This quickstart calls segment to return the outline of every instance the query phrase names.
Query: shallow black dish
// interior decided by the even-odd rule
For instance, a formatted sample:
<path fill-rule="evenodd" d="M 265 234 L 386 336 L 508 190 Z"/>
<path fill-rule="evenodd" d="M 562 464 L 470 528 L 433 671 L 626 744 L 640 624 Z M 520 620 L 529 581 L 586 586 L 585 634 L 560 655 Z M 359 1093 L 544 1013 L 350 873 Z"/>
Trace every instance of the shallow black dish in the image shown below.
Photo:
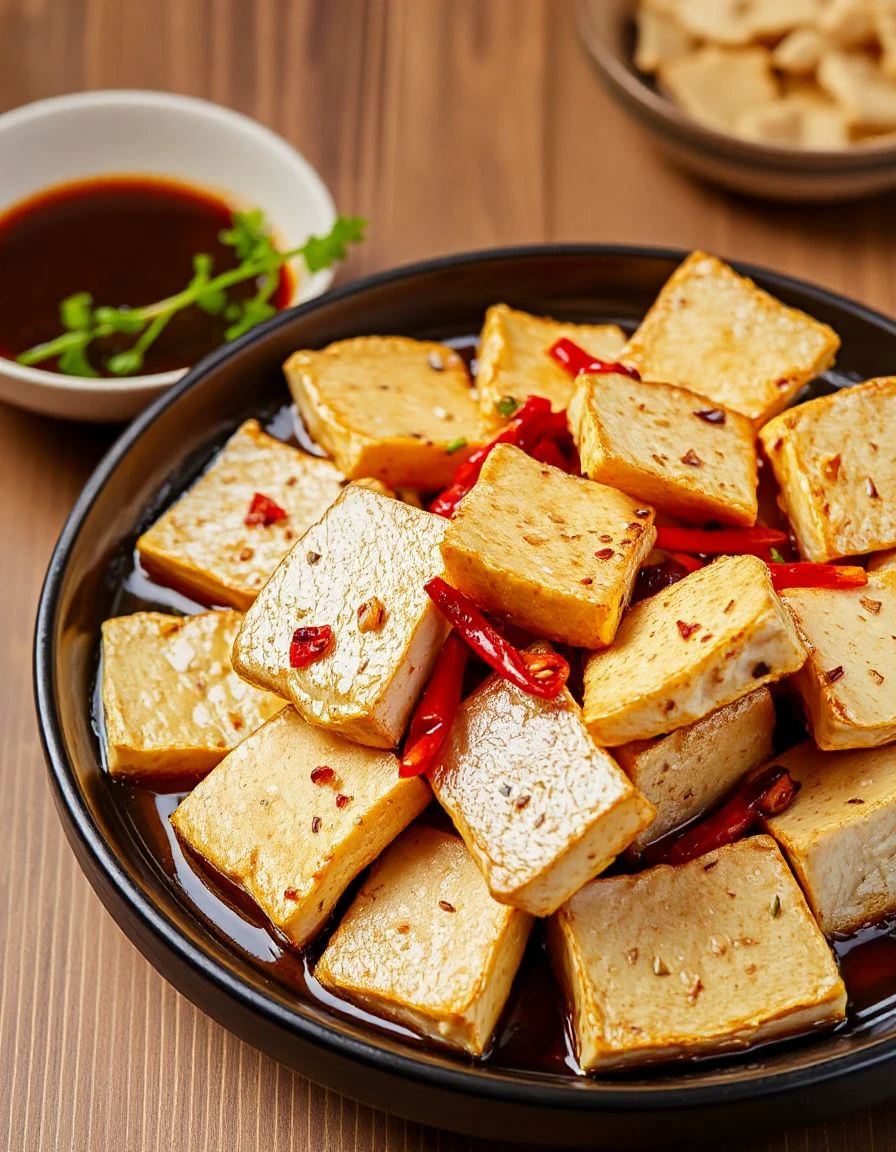
<path fill-rule="evenodd" d="M 838 1034 L 762 1050 L 727 1065 L 681 1065 L 632 1078 L 589 1080 L 468 1065 L 346 1019 L 316 1002 L 300 1000 L 211 936 L 141 842 L 103 776 L 90 714 L 99 626 L 111 612 L 140 527 L 196 474 L 214 446 L 243 418 L 286 398 L 280 364 L 293 349 L 366 333 L 397 333 L 447 339 L 477 331 L 486 306 L 500 300 L 537 312 L 575 320 L 637 322 L 684 253 L 608 246 L 576 246 L 503 250 L 437 260 L 376 276 L 288 312 L 206 359 L 128 429 L 99 466 L 70 515 L 51 560 L 39 607 L 35 641 L 36 708 L 58 810 L 79 862 L 114 918 L 159 971 L 196 1004 L 245 1040 L 322 1084 L 367 1103 L 419 1121 L 495 1138 L 597 1148 L 720 1140 L 759 1127 L 783 1127 L 876 1102 L 896 1093 L 896 1012 Z M 777 275 L 746 268 L 763 287 L 835 327 L 844 342 L 833 384 L 885 374 L 896 369 L 896 323 L 833 294 Z"/>

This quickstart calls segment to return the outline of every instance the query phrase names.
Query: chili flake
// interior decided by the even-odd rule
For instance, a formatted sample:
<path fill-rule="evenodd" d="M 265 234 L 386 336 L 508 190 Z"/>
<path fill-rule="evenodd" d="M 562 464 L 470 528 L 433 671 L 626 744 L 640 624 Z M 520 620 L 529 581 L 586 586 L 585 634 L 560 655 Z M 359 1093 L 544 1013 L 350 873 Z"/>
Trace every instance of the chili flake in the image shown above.
<path fill-rule="evenodd" d="M 676 624 L 681 637 L 685 640 L 689 639 L 700 626 L 700 624 L 698 623 L 689 624 L 677 619 Z"/>
<path fill-rule="evenodd" d="M 323 765 L 312 770 L 310 777 L 312 783 L 322 785 L 331 782 L 335 776 L 335 771 L 329 766 Z"/>
<path fill-rule="evenodd" d="M 353 796 L 340 793 L 336 797 L 336 805 L 338 809 L 343 809 L 348 805 L 353 798 Z"/>
<path fill-rule="evenodd" d="M 844 675 L 844 670 L 843 666 L 838 666 L 824 673 L 825 679 L 827 683 L 832 684 L 840 680 Z"/>
<path fill-rule="evenodd" d="M 365 633 L 379 631 L 383 624 L 385 617 L 385 607 L 382 601 L 377 597 L 371 597 L 360 605 L 357 610 L 358 626 L 360 632 Z"/>
<path fill-rule="evenodd" d="M 314 816 L 311 822 L 311 829 L 312 833 L 317 834 L 321 827 L 322 822 L 320 816 Z"/>
<path fill-rule="evenodd" d="M 332 628 L 328 625 L 301 627 L 295 630 L 290 643 L 289 658 L 290 667 L 294 669 L 301 669 L 321 659 L 332 651 L 334 644 Z"/>
<path fill-rule="evenodd" d="M 691 447 L 681 458 L 681 462 L 692 467 L 702 467 L 703 462 L 694 450 Z"/>
<path fill-rule="evenodd" d="M 443 911 L 447 912 L 452 913 L 456 912 L 456 907 L 447 901 L 442 899 L 443 900 L 439 900 L 439 906 Z"/>
<path fill-rule="evenodd" d="M 271 499 L 261 493 L 256 492 L 253 497 L 244 522 L 247 527 L 258 526 L 266 527 L 288 518 L 288 513 Z"/>
<path fill-rule="evenodd" d="M 883 602 L 864 597 L 859 600 L 861 606 L 873 614 L 879 614 Z"/>
<path fill-rule="evenodd" d="M 604 548 L 595 552 L 594 555 L 596 559 L 604 560 L 612 558 L 615 554 L 613 549 L 608 547 L 609 548 Z"/>

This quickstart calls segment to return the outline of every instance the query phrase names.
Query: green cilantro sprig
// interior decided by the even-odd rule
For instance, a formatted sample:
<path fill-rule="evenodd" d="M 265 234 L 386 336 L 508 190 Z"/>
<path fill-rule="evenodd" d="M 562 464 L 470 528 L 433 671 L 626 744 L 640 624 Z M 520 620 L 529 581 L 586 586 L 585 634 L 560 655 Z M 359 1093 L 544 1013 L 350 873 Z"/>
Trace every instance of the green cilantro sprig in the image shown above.
<path fill-rule="evenodd" d="M 78 292 L 60 303 L 60 318 L 63 334 L 20 353 L 16 361 L 28 367 L 58 358 L 58 370 L 67 375 L 97 377 L 86 353 L 93 342 L 119 333 L 135 337 L 133 345 L 106 360 L 105 368 L 114 376 L 129 376 L 141 373 L 148 350 L 176 313 L 195 306 L 211 315 L 221 316 L 229 323 L 223 336 L 230 342 L 277 312 L 270 300 L 278 287 L 280 267 L 290 260 L 301 257 L 309 273 L 320 271 L 346 257 L 348 245 L 363 241 L 367 221 L 358 217 L 338 217 L 329 235 L 312 237 L 303 245 L 282 253 L 275 248 L 263 213 L 256 209 L 245 212 L 234 212 L 231 227 L 218 234 L 222 243 L 232 249 L 239 263 L 233 268 L 215 276 L 213 258 L 204 252 L 193 256 L 193 276 L 184 290 L 155 303 L 135 308 L 95 306 L 90 293 Z M 259 282 L 255 294 L 243 300 L 228 300 L 228 289 L 253 278 Z"/>

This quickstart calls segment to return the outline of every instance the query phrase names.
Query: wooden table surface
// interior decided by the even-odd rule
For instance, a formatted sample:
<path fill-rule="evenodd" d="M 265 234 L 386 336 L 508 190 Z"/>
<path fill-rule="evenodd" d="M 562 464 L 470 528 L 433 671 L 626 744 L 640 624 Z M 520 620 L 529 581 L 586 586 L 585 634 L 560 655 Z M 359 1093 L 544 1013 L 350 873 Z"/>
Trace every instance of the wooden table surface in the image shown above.
<path fill-rule="evenodd" d="M 343 271 L 343 279 L 420 257 L 476 247 L 535 241 L 590 240 L 705 247 L 821 282 L 892 314 L 896 309 L 895 199 L 827 209 L 785 208 L 732 199 L 666 167 L 602 92 L 575 38 L 569 9 L 557 0 L 55 0 L 0 0 L 0 111 L 37 98 L 83 88 L 144 86 L 204 96 L 239 109 L 281 132 L 319 168 L 342 209 L 370 217 L 370 240 Z M 51 805 L 34 719 L 30 681 L 31 624 L 45 563 L 69 507 L 112 435 L 109 430 L 68 425 L 0 407 L 0 581 L 6 598 L 2 626 L 3 686 L 0 703 L 0 1152 L 163 1152 L 342 1152 L 346 1149 L 479 1149 L 496 1147 L 403 1123 L 313 1086 L 228 1035 L 167 986 L 111 921 L 79 872 Z M 736 1149 L 896 1150 L 896 1105 L 753 1142 L 720 1133 L 714 1147 Z"/>

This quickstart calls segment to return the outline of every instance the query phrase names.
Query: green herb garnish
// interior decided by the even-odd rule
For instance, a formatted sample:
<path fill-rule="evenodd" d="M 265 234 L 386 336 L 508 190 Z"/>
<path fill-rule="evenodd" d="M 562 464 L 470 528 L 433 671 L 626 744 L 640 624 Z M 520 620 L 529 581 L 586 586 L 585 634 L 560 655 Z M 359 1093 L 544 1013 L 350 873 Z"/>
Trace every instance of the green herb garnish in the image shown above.
<path fill-rule="evenodd" d="M 495 407 L 497 411 L 501 416 L 509 418 L 517 411 L 520 406 L 520 402 L 516 400 L 513 396 L 507 395 L 502 397 L 496 402 Z"/>
<path fill-rule="evenodd" d="M 468 442 L 465 437 L 459 437 L 447 443 L 445 451 L 449 454 L 453 454 L 466 447 Z"/>
<path fill-rule="evenodd" d="M 777 563 L 785 563 L 785 560 L 783 556 L 780 551 L 773 547 L 770 547 L 770 553 L 771 561 Z"/>
<path fill-rule="evenodd" d="M 78 292 L 60 303 L 60 321 L 64 331 L 60 336 L 26 350 L 16 357 L 18 363 L 31 366 L 58 358 L 58 371 L 68 375 L 92 377 L 98 375 L 87 359 L 87 350 L 94 342 L 118 333 L 137 337 L 131 347 L 110 357 L 104 366 L 113 376 L 129 376 L 141 373 L 147 352 L 175 314 L 194 306 L 228 321 L 224 339 L 230 342 L 277 312 L 270 302 L 278 286 L 281 266 L 301 256 L 309 273 L 320 271 L 345 258 L 349 244 L 363 241 L 367 221 L 358 217 L 338 217 L 329 235 L 311 238 L 302 246 L 283 252 L 276 251 L 261 210 L 234 212 L 231 227 L 218 234 L 221 242 L 232 249 L 240 264 L 225 272 L 215 276 L 212 256 L 202 253 L 193 256 L 193 277 L 183 291 L 155 303 L 135 308 L 95 306 L 90 293 Z M 228 300 L 227 291 L 237 284 L 254 279 L 259 282 L 254 295 L 242 301 Z"/>

